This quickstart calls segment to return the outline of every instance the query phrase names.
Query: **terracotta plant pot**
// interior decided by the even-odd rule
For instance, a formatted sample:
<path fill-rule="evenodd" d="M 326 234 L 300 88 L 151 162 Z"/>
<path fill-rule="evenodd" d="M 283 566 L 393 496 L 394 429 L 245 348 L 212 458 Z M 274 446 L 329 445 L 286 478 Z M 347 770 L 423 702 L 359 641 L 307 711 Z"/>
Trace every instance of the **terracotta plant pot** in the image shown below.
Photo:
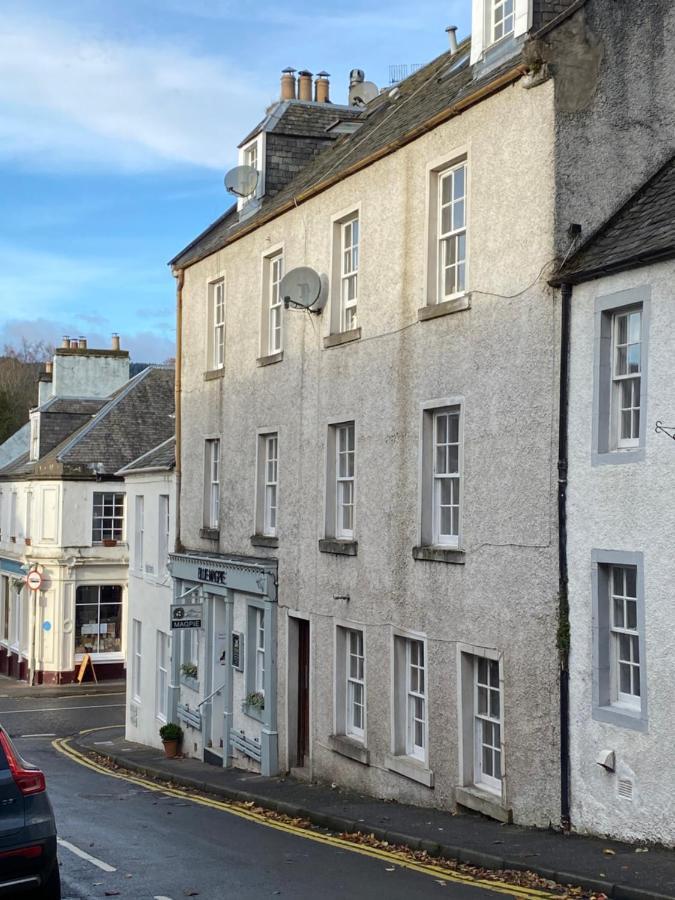
<path fill-rule="evenodd" d="M 25 538 L 25 545 L 27 546 L 31 546 L 32 542 L 32 539 L 30 538 Z"/>
<path fill-rule="evenodd" d="M 163 741 L 163 745 L 166 758 L 176 758 L 178 751 L 178 740 L 167 740 Z"/>
<path fill-rule="evenodd" d="M 104 539 L 102 543 L 103 543 L 104 546 L 109 547 L 113 547 L 117 545 L 117 540 L 111 539 Z"/>

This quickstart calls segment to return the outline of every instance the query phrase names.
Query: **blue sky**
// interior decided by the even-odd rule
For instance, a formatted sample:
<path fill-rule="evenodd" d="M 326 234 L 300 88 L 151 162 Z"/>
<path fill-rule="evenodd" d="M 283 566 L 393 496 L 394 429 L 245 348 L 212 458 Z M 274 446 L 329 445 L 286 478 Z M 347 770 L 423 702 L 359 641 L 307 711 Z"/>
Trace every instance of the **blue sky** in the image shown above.
<path fill-rule="evenodd" d="M 111 332 L 120 332 L 135 361 L 161 361 L 174 353 L 174 286 L 166 262 L 227 207 L 229 199 L 223 188 L 223 174 L 236 160 L 236 146 L 278 96 L 279 75 L 284 66 L 330 71 L 332 98 L 338 103 L 346 99 L 349 69 L 359 67 L 380 86 L 388 82 L 389 64 L 426 62 L 447 47 L 446 25 L 458 24 L 460 38 L 469 32 L 470 0 L 329 3 L 324 0 L 246 3 L 208 0 L 2 0 L 0 38 L 0 346 L 38 339 L 59 343 L 62 334 L 89 336 L 90 346 L 108 346 Z"/>

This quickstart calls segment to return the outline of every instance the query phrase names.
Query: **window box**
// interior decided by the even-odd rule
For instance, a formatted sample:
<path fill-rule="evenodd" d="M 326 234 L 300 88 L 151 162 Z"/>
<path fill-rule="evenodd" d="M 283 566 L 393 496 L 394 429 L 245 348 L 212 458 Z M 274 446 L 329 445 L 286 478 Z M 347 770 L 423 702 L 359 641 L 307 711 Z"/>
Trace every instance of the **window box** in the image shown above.
<path fill-rule="evenodd" d="M 336 555 L 356 556 L 358 552 L 358 542 L 353 540 L 347 540 L 329 539 L 319 539 L 319 551 L 323 553 L 330 553 Z"/>
<path fill-rule="evenodd" d="M 241 704 L 241 709 L 244 714 L 253 719 L 262 723 L 264 720 L 264 709 L 259 708 L 258 706 L 252 705 L 245 699 Z"/>
<path fill-rule="evenodd" d="M 199 693 L 200 687 L 200 683 L 198 679 L 181 673 L 180 678 L 180 684 L 185 686 Z"/>
<path fill-rule="evenodd" d="M 466 555 L 464 550 L 433 546 L 414 546 L 412 549 L 412 555 L 415 560 L 438 562 L 459 565 L 464 565 L 466 561 L 465 557 Z"/>
<path fill-rule="evenodd" d="M 250 536 L 251 545 L 256 547 L 273 548 L 271 549 L 278 548 L 279 544 L 279 539 L 275 536 L 271 536 L 256 534 Z"/>
<path fill-rule="evenodd" d="M 332 334 L 325 337 L 324 336 L 323 345 L 325 349 L 338 346 L 358 340 L 361 338 L 361 327 L 359 327 L 343 332 Z"/>
<path fill-rule="evenodd" d="M 356 740 L 345 735 L 334 734 L 328 737 L 328 742 L 330 747 L 334 752 L 365 765 L 370 765 L 370 756 L 369 751 L 364 744 Z"/>
<path fill-rule="evenodd" d="M 458 805 L 480 813 L 501 822 L 509 824 L 512 822 L 512 810 L 503 804 L 501 798 L 494 794 L 475 787 L 459 786 L 455 790 L 455 800 Z"/>

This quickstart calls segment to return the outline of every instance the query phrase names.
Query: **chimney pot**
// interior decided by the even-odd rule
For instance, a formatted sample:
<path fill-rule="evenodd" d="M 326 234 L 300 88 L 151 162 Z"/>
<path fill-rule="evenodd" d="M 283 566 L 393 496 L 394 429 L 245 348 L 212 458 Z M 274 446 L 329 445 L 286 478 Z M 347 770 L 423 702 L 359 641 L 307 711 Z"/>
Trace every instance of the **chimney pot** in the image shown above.
<path fill-rule="evenodd" d="M 453 55 L 457 53 L 458 48 L 457 35 L 457 26 L 451 25 L 445 29 L 449 39 L 450 48 Z"/>
<path fill-rule="evenodd" d="M 315 83 L 315 101 L 321 103 L 330 103 L 329 94 L 329 73 L 322 71 L 318 73 Z"/>
<path fill-rule="evenodd" d="M 307 70 L 303 70 L 299 72 L 298 99 L 302 101 L 312 101 L 312 73 Z"/>
<path fill-rule="evenodd" d="M 51 361 L 49 361 L 45 363 L 45 371 L 47 374 L 51 374 L 52 372 L 53 365 Z"/>
<path fill-rule="evenodd" d="M 71 350 L 72 349 L 77 349 L 78 347 L 78 340 L 76 339 L 71 339 L 69 345 Z"/>
<path fill-rule="evenodd" d="M 70 347 L 70 341 L 69 336 L 64 335 L 62 339 L 62 341 L 61 348 L 65 349 Z"/>
<path fill-rule="evenodd" d="M 292 67 L 288 67 L 283 70 L 281 78 L 281 92 L 280 99 L 283 101 L 296 99 L 296 84 L 295 71 Z"/>
<path fill-rule="evenodd" d="M 112 338 L 112 348 L 115 352 L 120 350 L 120 337 L 118 333 L 113 333 Z"/>
<path fill-rule="evenodd" d="M 78 343 L 79 349 L 87 350 L 87 340 L 84 336 L 80 336 L 78 340 Z"/>

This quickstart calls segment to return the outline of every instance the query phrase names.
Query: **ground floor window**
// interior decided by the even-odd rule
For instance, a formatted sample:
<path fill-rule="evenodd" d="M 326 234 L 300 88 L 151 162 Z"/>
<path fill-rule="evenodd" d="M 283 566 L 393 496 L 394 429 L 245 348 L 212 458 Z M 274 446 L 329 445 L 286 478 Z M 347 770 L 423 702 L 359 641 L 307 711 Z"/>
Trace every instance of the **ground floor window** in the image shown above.
<path fill-rule="evenodd" d="M 142 626 L 139 620 L 134 619 L 132 625 L 132 650 L 133 654 L 132 667 L 132 679 L 133 699 L 137 702 L 141 702 L 141 673 L 142 651 Z"/>
<path fill-rule="evenodd" d="M 78 587 L 76 593 L 75 654 L 96 653 L 120 653 L 122 649 L 122 587 L 118 585 L 88 585 Z"/>
<path fill-rule="evenodd" d="M 167 718 L 168 696 L 168 677 L 169 655 L 169 635 L 157 630 L 156 649 L 157 668 L 156 679 L 156 717 L 162 721 L 166 722 Z"/>
<path fill-rule="evenodd" d="M 498 660 L 476 657 L 474 662 L 475 694 L 474 706 L 475 724 L 475 748 L 474 779 L 477 785 L 483 786 L 501 794 L 502 770 L 501 764 L 502 746 L 501 723 L 501 692 Z"/>
<path fill-rule="evenodd" d="M 0 607 L 2 618 L 2 628 L 1 633 L 3 641 L 9 642 L 9 625 L 10 593 L 10 585 L 8 576 L 0 576 Z"/>
<path fill-rule="evenodd" d="M 396 636 L 394 642 L 394 722 L 395 754 L 408 756 L 425 764 L 427 759 L 428 731 L 426 682 L 426 648 L 424 640 Z"/>

